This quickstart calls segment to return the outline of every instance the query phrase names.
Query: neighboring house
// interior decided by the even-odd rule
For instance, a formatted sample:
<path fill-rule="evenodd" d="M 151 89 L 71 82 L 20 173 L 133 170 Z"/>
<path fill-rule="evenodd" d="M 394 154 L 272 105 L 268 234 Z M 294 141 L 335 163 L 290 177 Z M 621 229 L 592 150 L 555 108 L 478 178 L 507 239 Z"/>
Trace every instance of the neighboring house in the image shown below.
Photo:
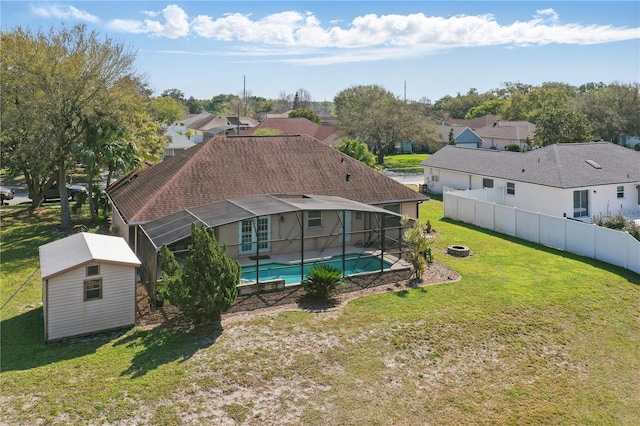
<path fill-rule="evenodd" d="M 452 126 L 468 127 L 473 130 L 489 126 L 493 126 L 497 121 L 498 116 L 494 115 L 488 114 L 481 117 L 477 117 L 473 119 L 449 119 L 445 120 L 444 124 Z"/>
<path fill-rule="evenodd" d="M 313 252 L 314 257 L 327 256 L 327 251 L 350 248 L 374 247 L 383 252 L 402 239 L 399 219 L 403 214 L 416 219 L 419 204 L 428 198 L 308 135 L 296 136 L 279 135 L 258 137 L 246 136 L 213 138 L 157 165 L 128 175 L 106 190 L 113 204 L 113 223 L 141 258 L 145 282 L 155 283 L 158 276 L 157 254 L 161 244 L 171 244 L 174 250 L 186 249 L 191 223 L 198 222 L 213 227 L 219 242 L 227 245 L 229 254 L 240 261 L 284 254 L 292 255 L 299 262 Z"/>
<path fill-rule="evenodd" d="M 175 127 L 169 126 L 171 127 L 167 127 L 164 134 L 169 138 L 170 142 L 164 149 L 163 158 L 164 159 L 174 156 L 179 154 L 185 150 L 192 147 L 196 144 L 193 139 L 189 137 L 185 130 L 181 131 L 176 130 Z"/>
<path fill-rule="evenodd" d="M 454 146 L 446 146 L 421 163 L 424 167 L 424 183 L 433 193 L 442 193 L 443 188 L 468 189 L 503 187 L 506 193 L 506 205 L 550 215 L 581 219 L 588 219 L 594 215 L 636 212 L 640 209 L 640 152 L 607 142 L 556 144 L 523 153 L 496 150 L 464 149 Z"/>
<path fill-rule="evenodd" d="M 329 124 L 317 124 L 303 117 L 298 117 L 294 118 L 268 118 L 258 125 L 240 133 L 244 136 L 250 136 L 260 129 L 267 128 L 278 130 L 283 135 L 307 135 L 311 136 L 325 144 L 330 146 L 334 146 L 340 143 L 340 138 L 336 127 Z"/>
<path fill-rule="evenodd" d="M 491 149 L 504 150 L 510 145 L 516 145 L 522 150 L 526 149 L 530 145 L 534 138 L 535 132 L 535 125 L 525 121 L 501 121 L 488 126 L 476 129 L 475 132 L 483 141 L 480 147 L 486 149 Z"/>
<path fill-rule="evenodd" d="M 242 131 L 258 125 L 258 122 L 250 117 L 224 116 L 211 114 L 207 114 L 192 122 L 187 126 L 187 130 L 191 131 L 193 135 L 193 139 L 195 143 L 199 143 L 212 137 L 219 135 L 235 135 Z"/>
<path fill-rule="evenodd" d="M 449 136 L 453 131 L 452 135 L 456 145 L 457 146 L 465 148 L 480 148 L 483 142 L 482 138 L 469 127 L 465 127 L 446 125 L 439 125 L 438 129 L 440 137 L 440 142 L 444 145 L 449 144 Z"/>
<path fill-rule="evenodd" d="M 49 341 L 90 334 L 112 329 L 128 327 L 135 324 L 136 314 L 136 269 L 141 263 L 123 238 L 105 235 L 85 233 L 79 233 L 39 247 L 42 284 L 45 341 Z"/>

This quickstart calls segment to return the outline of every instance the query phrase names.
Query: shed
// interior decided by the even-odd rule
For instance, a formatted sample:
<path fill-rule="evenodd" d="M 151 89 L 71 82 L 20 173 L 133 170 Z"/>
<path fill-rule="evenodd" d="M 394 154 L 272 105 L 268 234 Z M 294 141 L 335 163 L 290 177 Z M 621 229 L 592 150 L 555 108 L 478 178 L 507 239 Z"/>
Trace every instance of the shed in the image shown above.
<path fill-rule="evenodd" d="M 82 232 L 39 247 L 40 262 L 42 281 L 45 341 L 50 341 L 90 334 L 134 325 L 136 314 L 136 268 L 140 265 L 140 261 L 123 238 L 112 236 Z"/>

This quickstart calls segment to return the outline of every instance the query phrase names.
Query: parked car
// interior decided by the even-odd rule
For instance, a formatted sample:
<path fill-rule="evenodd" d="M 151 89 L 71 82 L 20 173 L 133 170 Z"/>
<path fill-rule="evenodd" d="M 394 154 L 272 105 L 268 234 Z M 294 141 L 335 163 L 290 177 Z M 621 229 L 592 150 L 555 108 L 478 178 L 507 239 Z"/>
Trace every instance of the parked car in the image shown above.
<path fill-rule="evenodd" d="M 66 186 L 68 195 L 70 200 L 76 200 L 79 194 L 83 194 L 88 195 L 88 191 L 86 187 L 82 185 L 76 184 L 67 184 Z M 44 201 L 60 199 L 59 189 L 56 181 L 50 188 L 45 191 Z M 28 198 L 33 198 L 31 193 Z"/>
<path fill-rule="evenodd" d="M 3 205 L 5 200 L 10 200 L 14 198 L 14 193 L 15 193 L 14 189 L 9 188 L 4 186 L 0 186 L 0 200 Z"/>

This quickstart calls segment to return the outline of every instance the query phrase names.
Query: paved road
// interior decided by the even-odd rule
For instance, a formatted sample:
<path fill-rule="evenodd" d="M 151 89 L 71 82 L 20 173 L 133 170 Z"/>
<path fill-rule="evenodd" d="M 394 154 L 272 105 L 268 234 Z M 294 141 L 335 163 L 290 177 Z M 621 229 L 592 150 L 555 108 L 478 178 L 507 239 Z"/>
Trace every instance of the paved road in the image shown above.
<path fill-rule="evenodd" d="M 18 186 L 12 185 L 4 185 L 4 186 L 15 189 L 14 198 L 11 200 L 5 200 L 5 205 L 16 205 L 25 203 L 30 205 L 31 200 L 28 196 L 28 192 L 26 188 Z"/>

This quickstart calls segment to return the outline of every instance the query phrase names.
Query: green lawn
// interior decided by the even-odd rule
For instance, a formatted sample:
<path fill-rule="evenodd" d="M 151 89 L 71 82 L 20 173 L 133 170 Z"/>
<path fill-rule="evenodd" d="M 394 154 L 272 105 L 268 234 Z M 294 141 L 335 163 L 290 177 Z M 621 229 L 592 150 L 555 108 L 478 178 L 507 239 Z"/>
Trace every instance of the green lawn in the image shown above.
<path fill-rule="evenodd" d="M 179 424 L 328 425 L 491 424 L 636 425 L 640 413 L 640 278 L 636 273 L 442 219 L 442 202 L 433 199 L 421 206 L 421 215 L 430 219 L 438 234 L 434 259 L 458 271 L 464 278 L 456 282 L 358 299 L 340 310 L 321 313 L 294 312 L 223 319 L 224 331 L 207 328 L 153 331 L 139 329 L 44 345 L 39 273 L 1 311 L 0 424 Z M 37 246 L 54 239 L 55 210 L 42 209 L 35 218 L 7 210 L 2 210 L 2 260 L 1 305 L 38 266 Z M 453 258 L 444 254 L 447 244 L 467 244 L 474 254 L 468 258 Z"/>
<path fill-rule="evenodd" d="M 385 161 L 382 168 L 396 170 L 400 172 L 422 172 L 423 168 L 419 164 L 424 160 L 430 156 L 430 154 L 398 154 L 394 155 L 389 155 L 385 156 Z"/>

